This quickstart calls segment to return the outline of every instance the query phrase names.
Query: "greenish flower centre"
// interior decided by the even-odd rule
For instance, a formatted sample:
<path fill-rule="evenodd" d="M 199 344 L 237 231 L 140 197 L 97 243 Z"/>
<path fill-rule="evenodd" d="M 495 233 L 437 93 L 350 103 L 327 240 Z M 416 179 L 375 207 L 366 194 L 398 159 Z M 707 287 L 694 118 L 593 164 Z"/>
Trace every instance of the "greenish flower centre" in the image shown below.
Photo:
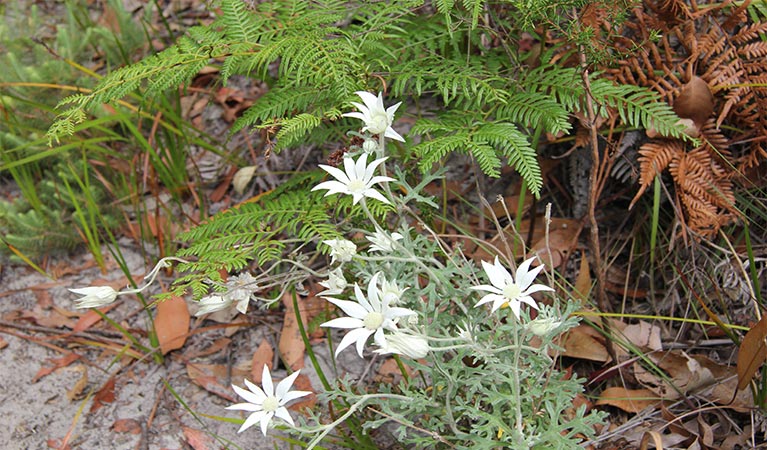
<path fill-rule="evenodd" d="M 351 180 L 347 186 L 350 192 L 355 193 L 360 193 L 364 191 L 366 187 L 364 182 L 362 180 L 354 179 L 356 180 Z"/>
<path fill-rule="evenodd" d="M 384 320 L 384 316 L 378 312 L 372 312 L 367 314 L 363 320 L 363 325 L 369 330 L 376 330 L 382 326 Z"/>
<path fill-rule="evenodd" d="M 371 133 L 376 134 L 380 134 L 385 132 L 389 125 L 388 115 L 382 112 L 374 115 L 371 118 L 371 120 L 368 124 L 368 129 Z"/>
<path fill-rule="evenodd" d="M 277 410 L 279 406 L 279 401 L 276 397 L 272 396 L 268 397 L 263 401 L 262 406 L 263 410 L 267 412 L 273 412 Z"/>
<path fill-rule="evenodd" d="M 515 283 L 509 284 L 504 287 L 503 292 L 504 297 L 509 300 L 515 300 L 521 295 L 522 291 L 519 286 Z"/>

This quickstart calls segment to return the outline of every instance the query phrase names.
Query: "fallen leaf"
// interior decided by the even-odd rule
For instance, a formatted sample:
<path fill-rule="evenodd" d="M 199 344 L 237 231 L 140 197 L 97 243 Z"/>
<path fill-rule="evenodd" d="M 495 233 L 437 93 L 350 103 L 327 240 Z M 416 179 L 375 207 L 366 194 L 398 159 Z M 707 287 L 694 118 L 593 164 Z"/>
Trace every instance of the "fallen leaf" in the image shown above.
<path fill-rule="evenodd" d="M 186 363 L 186 373 L 193 382 L 207 391 L 217 395 L 233 403 L 237 403 L 232 395 L 232 389 L 227 380 L 231 377 L 233 383 L 242 386 L 242 379 L 250 376 L 250 371 L 242 369 L 236 366 L 232 367 L 226 366 L 222 364 L 202 364 Z"/>
<path fill-rule="evenodd" d="M 584 302 L 588 300 L 592 285 L 592 281 L 590 273 L 590 269 L 586 253 L 582 254 L 580 266 L 578 274 L 574 283 L 574 290 L 573 294 L 575 298 L 579 299 Z"/>
<path fill-rule="evenodd" d="M 232 394 L 232 389 L 228 386 L 223 386 L 220 382 L 218 377 L 211 373 L 209 366 L 187 363 L 187 374 L 194 383 L 197 384 L 204 389 L 233 403 L 237 402 L 235 398 Z"/>
<path fill-rule="evenodd" d="M 47 439 L 46 442 L 47 446 L 52 449 L 61 450 L 71 450 L 71 447 L 62 439 Z"/>
<path fill-rule="evenodd" d="M 637 413 L 651 406 L 658 404 L 660 400 L 652 391 L 645 389 L 628 389 L 621 387 L 609 387 L 602 392 L 596 404 L 613 406 L 630 413 Z"/>
<path fill-rule="evenodd" d="M 658 351 L 662 350 L 661 335 L 661 329 L 657 325 L 653 325 L 645 321 L 641 321 L 637 323 L 625 326 L 621 331 L 623 338 L 635 346 L 643 350 Z"/>
<path fill-rule="evenodd" d="M 389 358 L 379 367 L 377 376 L 375 378 L 375 382 L 397 385 L 402 379 L 402 373 L 394 358 Z M 412 369 L 407 365 L 405 365 L 405 369 L 408 376 L 412 376 Z"/>
<path fill-rule="evenodd" d="M 3 349 L 7 347 L 8 345 L 7 341 L 5 341 L 1 336 L 0 338 L 0 349 Z"/>
<path fill-rule="evenodd" d="M 271 345 L 264 338 L 254 353 L 252 358 L 251 371 L 251 381 L 260 385 L 262 380 L 263 367 L 266 365 L 270 370 L 273 369 L 274 351 Z"/>
<path fill-rule="evenodd" d="M 50 328 L 73 328 L 77 322 L 61 314 L 58 310 L 55 309 L 49 313 L 39 306 L 35 306 L 32 310 L 26 310 L 22 312 L 21 317 L 32 321 L 37 325 Z"/>
<path fill-rule="evenodd" d="M 102 317 L 99 313 L 105 314 L 106 313 L 117 306 L 117 304 L 112 304 L 104 307 L 95 309 L 91 309 L 84 313 L 78 320 L 72 329 L 74 333 L 75 332 L 81 332 L 87 330 L 100 321 L 101 321 Z"/>
<path fill-rule="evenodd" d="M 765 344 L 765 338 L 767 338 L 767 315 L 763 315 L 757 324 L 750 329 L 741 341 L 737 361 L 737 370 L 738 380 L 737 389 L 741 390 L 748 386 L 757 370 L 760 368 L 767 358 L 767 347 Z"/>
<path fill-rule="evenodd" d="M 703 125 L 714 110 L 714 97 L 706 81 L 697 76 L 693 76 L 680 90 L 679 94 L 674 101 L 673 110 L 680 118 L 692 119 L 697 127 L 702 127 Z"/>
<path fill-rule="evenodd" d="M 134 419 L 127 418 L 125 419 L 118 419 L 113 423 L 111 428 L 114 432 L 119 433 L 137 434 L 141 433 L 141 426 L 139 422 Z"/>
<path fill-rule="evenodd" d="M 94 394 L 93 401 L 89 412 L 95 412 L 103 406 L 107 404 L 115 402 L 115 385 L 116 379 L 113 375 L 113 377 L 109 378 L 105 384 Z"/>
<path fill-rule="evenodd" d="M 552 268 L 559 267 L 564 263 L 575 248 L 582 228 L 580 222 L 572 221 L 568 226 L 561 226 L 557 228 L 551 227 L 548 237 L 544 236 L 534 242 L 529 252 L 538 256 L 543 263 Z M 565 223 L 560 224 L 565 225 Z"/>
<path fill-rule="evenodd" d="M 285 311 L 283 325 L 278 347 L 281 356 L 285 364 L 293 370 L 301 369 L 304 365 L 304 360 L 305 346 L 299 328 L 292 300 L 291 294 L 287 293 L 283 298 L 283 303 L 286 309 Z M 299 301 L 299 309 L 300 307 L 300 299 Z"/>
<path fill-rule="evenodd" d="M 590 360 L 592 361 L 605 362 L 611 359 L 604 344 L 604 337 L 590 326 L 586 324 L 581 324 L 576 327 L 569 330 L 558 339 L 558 345 L 565 349 L 562 355 L 570 357 Z"/>
<path fill-rule="evenodd" d="M 78 365 L 67 369 L 75 371 L 82 373 L 80 379 L 76 382 L 72 388 L 67 391 L 66 395 L 69 401 L 73 401 L 80 396 L 80 395 L 87 386 L 88 381 L 87 370 L 86 366 L 82 365 Z"/>
<path fill-rule="evenodd" d="M 309 391 L 313 393 L 300 399 L 302 400 L 291 404 L 288 409 L 295 411 L 301 411 L 305 409 L 313 409 L 317 401 L 317 397 L 311 384 L 311 382 L 308 376 L 304 374 L 300 374 L 293 383 L 292 390 Z"/>
<path fill-rule="evenodd" d="M 64 356 L 60 358 L 54 358 L 45 360 L 47 363 L 52 364 L 52 366 L 42 367 L 38 370 L 37 374 L 32 378 L 32 383 L 36 383 L 38 381 L 43 377 L 48 375 L 58 369 L 69 365 L 73 362 L 79 359 L 82 356 L 73 352 L 69 352 Z"/>
<path fill-rule="evenodd" d="M 187 443 L 193 450 L 208 450 L 217 448 L 215 440 L 204 431 L 188 427 L 182 427 L 182 430 Z"/>
<path fill-rule="evenodd" d="M 686 394 L 693 391 L 699 397 L 737 411 L 746 411 L 753 406 L 753 399 L 749 390 L 737 391 L 737 381 L 734 367 L 720 364 L 703 355 L 688 355 L 681 351 L 675 350 L 661 353 L 657 352 L 646 355 L 650 360 L 666 374 L 665 379 L 654 372 L 646 369 L 636 362 L 634 366 L 634 373 L 637 380 L 646 388 L 652 391 L 665 400 L 674 400 L 680 398 L 680 394 Z"/>
<path fill-rule="evenodd" d="M 224 337 L 217 339 L 210 345 L 200 350 L 189 348 L 185 351 L 184 356 L 185 359 L 190 360 L 206 356 L 217 353 L 222 351 L 226 351 L 226 347 L 231 344 L 231 339 Z"/>
<path fill-rule="evenodd" d="M 190 321 L 190 316 L 187 305 L 184 298 L 173 296 L 167 300 L 162 302 L 157 305 L 157 315 L 154 322 L 155 329 L 161 350 L 162 354 L 166 354 L 173 350 L 183 347 L 189 333 Z"/>

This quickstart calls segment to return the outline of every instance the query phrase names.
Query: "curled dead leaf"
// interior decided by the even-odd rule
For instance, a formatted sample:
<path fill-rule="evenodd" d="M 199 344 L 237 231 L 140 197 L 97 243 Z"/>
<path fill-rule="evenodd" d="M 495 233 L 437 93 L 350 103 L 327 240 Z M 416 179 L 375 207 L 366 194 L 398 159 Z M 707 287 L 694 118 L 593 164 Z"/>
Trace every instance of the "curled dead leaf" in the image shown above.
<path fill-rule="evenodd" d="M 687 119 L 692 119 L 696 126 L 699 128 L 703 125 L 714 110 L 714 97 L 706 81 L 697 76 L 693 76 L 680 90 L 679 94 L 674 101 L 673 109 L 680 118 Z"/>
<path fill-rule="evenodd" d="M 652 391 L 645 389 L 629 389 L 622 387 L 609 387 L 603 391 L 596 404 L 601 406 L 606 405 L 613 406 L 630 413 L 637 413 L 651 406 L 658 404 L 660 400 Z"/>
<path fill-rule="evenodd" d="M 747 333 L 741 342 L 737 360 L 737 370 L 738 380 L 737 389 L 742 390 L 747 386 L 758 369 L 764 363 L 767 358 L 767 347 L 765 343 L 765 338 L 767 338 L 767 315 L 763 315 L 760 321 L 753 327 Z"/>
<path fill-rule="evenodd" d="M 171 351 L 182 347 L 188 337 L 190 324 L 190 314 L 186 303 L 184 299 L 173 295 L 171 298 L 158 304 L 157 309 L 157 316 L 154 323 L 162 354 L 166 354 Z"/>

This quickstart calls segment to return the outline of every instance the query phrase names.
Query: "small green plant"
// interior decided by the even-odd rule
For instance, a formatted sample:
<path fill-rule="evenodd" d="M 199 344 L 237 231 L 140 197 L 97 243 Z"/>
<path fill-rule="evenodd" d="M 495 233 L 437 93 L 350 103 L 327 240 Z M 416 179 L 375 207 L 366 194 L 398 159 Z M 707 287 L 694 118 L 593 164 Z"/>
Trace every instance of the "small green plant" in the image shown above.
<path fill-rule="evenodd" d="M 513 167 L 536 197 L 545 188 L 537 158 L 540 133 L 570 133 L 573 113 L 612 115 L 623 127 L 651 127 L 666 136 L 683 136 L 672 109 L 649 89 L 616 84 L 584 69 L 556 63 L 550 50 L 533 57 L 508 45 L 544 17 L 561 34 L 572 24 L 559 13 L 577 2 L 435 2 L 433 8 L 416 1 L 374 2 L 282 1 L 251 4 L 238 0 L 222 0 L 216 22 L 190 29 L 172 47 L 132 65 L 109 72 L 90 92 L 73 95 L 59 103 L 59 115 L 46 136 L 52 143 L 71 138 L 95 108 L 141 93 L 144 106 L 188 83 L 206 64 L 220 64 L 222 82 L 237 74 L 266 80 L 271 88 L 233 124 L 232 133 L 249 127 L 261 131 L 269 152 L 304 145 L 339 144 L 346 147 L 318 171 L 296 174 L 276 189 L 207 220 L 180 237 L 190 243 L 176 254 L 190 261 L 179 265 L 180 275 L 172 289 L 175 295 L 191 292 L 201 302 L 201 315 L 234 309 L 245 312 L 250 301 L 258 299 L 269 305 L 291 292 L 296 303 L 304 280 L 323 277 L 324 297 L 346 315 L 323 322 L 323 327 L 349 330 L 338 343 L 330 330 L 329 341 L 335 355 L 351 346 L 363 357 L 371 335 L 376 353 L 395 356 L 404 376 L 400 384 L 360 386 L 336 373 L 325 373 L 311 354 L 325 391 L 320 395 L 335 415 L 298 420 L 295 431 L 312 447 L 326 440 L 345 446 L 375 447 L 368 431 L 386 422 L 396 423 L 399 441 L 419 448 L 577 448 L 582 438 L 592 436 L 602 414 L 570 408 L 582 381 L 557 371 L 554 338 L 576 324 L 574 303 L 549 296 L 546 304 L 529 296 L 555 285 L 553 272 L 546 286 L 533 283 L 543 266 L 533 269 L 527 258 L 512 275 L 508 269 L 518 258 L 508 256 L 478 265 L 442 241 L 424 218 L 434 214 L 435 201 L 422 191 L 434 179 L 434 168 L 455 153 L 468 155 L 485 175 L 498 178 L 505 163 Z M 240 431 L 258 424 L 265 435 L 274 417 L 294 425 L 284 406 L 297 397 L 290 374 L 274 391 L 272 383 L 235 390 L 247 401 L 234 408 L 250 412 Z M 391 127 L 396 110 L 414 122 L 404 137 Z M 382 96 L 369 91 L 387 91 L 387 97 L 401 99 L 405 107 L 384 107 Z M 365 122 L 362 130 L 347 133 L 356 118 Z M 321 253 L 330 253 L 330 267 L 317 263 Z M 235 280 L 223 280 L 222 271 L 239 274 Z M 251 274 L 249 267 L 255 261 L 262 273 Z M 351 102 L 358 111 L 346 112 Z"/>
<path fill-rule="evenodd" d="M 580 381 L 556 371 L 556 361 L 549 356 L 555 337 L 577 324 L 574 302 L 541 304 L 530 295 L 555 289 L 534 281 L 545 266 L 530 268 L 536 257 L 523 261 L 512 276 L 497 256 L 492 263 L 483 261 L 481 274 L 476 263 L 451 250 L 421 221 L 407 200 L 417 197 L 395 195 L 390 188 L 398 180 L 386 175 L 386 155 L 367 163 L 371 154 L 356 146 L 344 157 L 340 168 L 322 164 L 321 168 L 335 179 L 319 182 L 308 192 L 325 191 L 322 200 L 340 194 L 352 204 L 335 216 L 338 234 L 364 236 L 368 249 L 360 251 L 358 243 L 342 238 L 321 240 L 320 250 L 329 251 L 332 269 L 328 269 L 323 296 L 344 314 L 320 325 L 347 331 L 334 348 L 335 357 L 352 345 L 361 358 L 372 335 L 376 354 L 395 355 L 404 379 L 397 385 L 373 384 L 360 393 L 353 380 L 324 372 L 312 354 L 313 365 L 323 381 L 322 399 L 333 404 L 337 415 L 329 422 L 314 415 L 314 421 L 300 418 L 296 426 L 285 406 L 307 392 L 290 391 L 296 372 L 274 387 L 269 370 L 265 367 L 263 389 L 246 380 L 247 390 L 235 385 L 235 390 L 245 401 L 229 408 L 250 412 L 239 431 L 258 425 L 265 436 L 275 417 L 294 427 L 290 430 L 306 437 L 306 448 L 313 448 L 333 433 L 357 435 L 357 444 L 375 448 L 366 433 L 389 421 L 397 424 L 396 437 L 404 444 L 418 448 L 578 448 L 579 441 L 594 435 L 594 426 L 603 419 L 600 413 L 571 408 L 573 397 L 582 390 Z M 373 154 L 385 155 L 386 136 L 401 137 L 390 127 L 394 110 L 384 110 L 381 96 L 358 92 L 365 104 L 355 116 L 365 121 L 365 148 Z M 235 308 L 243 313 L 260 287 L 257 278 L 245 272 L 201 300 L 200 316 Z M 303 265 L 310 255 L 297 251 L 279 263 L 292 266 L 290 283 L 318 273 Z M 100 296 L 101 288 L 85 288 L 81 306 L 96 307 L 113 302 L 118 293 Z M 523 305 L 540 311 L 534 320 Z M 182 267 L 197 267 L 196 263 L 183 263 Z M 304 331 L 306 348 L 312 348 Z M 475 302 L 473 292 L 482 296 Z M 411 222 L 424 232 L 416 232 Z"/>

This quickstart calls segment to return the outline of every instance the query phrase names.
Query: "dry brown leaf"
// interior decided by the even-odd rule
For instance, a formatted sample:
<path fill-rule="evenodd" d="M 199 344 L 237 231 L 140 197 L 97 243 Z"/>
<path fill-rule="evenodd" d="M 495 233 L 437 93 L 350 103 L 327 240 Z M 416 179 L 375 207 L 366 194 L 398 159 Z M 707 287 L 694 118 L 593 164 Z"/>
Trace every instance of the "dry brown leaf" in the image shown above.
<path fill-rule="evenodd" d="M 597 401 L 596 405 L 608 405 L 613 406 L 630 413 L 637 413 L 651 406 L 658 404 L 660 400 L 652 391 L 645 389 L 628 389 L 621 387 L 611 387 L 604 390 Z"/>
<path fill-rule="evenodd" d="M 217 339 L 210 345 L 202 349 L 197 350 L 188 347 L 184 353 L 184 359 L 190 360 L 206 356 L 217 353 L 222 351 L 226 351 L 225 348 L 231 344 L 231 339 L 224 337 L 220 337 L 222 338 Z"/>
<path fill-rule="evenodd" d="M 623 338 L 635 346 L 643 350 L 658 351 L 662 350 L 661 335 L 661 328 L 644 321 L 641 321 L 637 323 L 625 326 L 621 331 Z"/>
<path fill-rule="evenodd" d="M 60 358 L 54 358 L 48 359 L 45 361 L 53 366 L 41 367 L 33 378 L 31 383 L 36 383 L 41 378 L 48 375 L 58 369 L 69 365 L 73 362 L 79 359 L 82 356 L 73 352 L 69 352 Z"/>
<path fill-rule="evenodd" d="M 714 97 L 707 83 L 701 77 L 694 76 L 682 87 L 678 96 L 674 101 L 673 110 L 680 118 L 692 119 L 696 126 L 701 128 L 708 118 L 714 112 Z"/>
<path fill-rule="evenodd" d="M 7 347 L 8 345 L 7 341 L 5 341 L 1 336 L 0 338 L 0 349 L 3 349 Z"/>
<path fill-rule="evenodd" d="M 736 368 L 717 363 L 704 355 L 695 355 L 689 356 L 683 352 L 675 350 L 663 353 L 652 353 L 647 356 L 651 360 L 668 375 L 670 382 L 666 382 L 663 378 L 635 363 L 634 372 L 637 380 L 646 388 L 667 400 L 672 400 L 680 398 L 680 394 L 675 390 L 674 386 L 684 394 L 693 391 L 700 397 L 734 410 L 743 412 L 747 411 L 753 407 L 753 400 L 750 390 L 737 391 Z"/>
<path fill-rule="evenodd" d="M 293 305 L 292 297 L 288 292 L 283 298 L 283 303 L 285 306 L 285 313 L 282 331 L 278 345 L 280 355 L 285 364 L 293 370 L 297 370 L 304 367 L 304 359 L 305 347 L 300 332 Z M 305 331 L 308 327 L 308 323 L 322 311 L 324 301 L 318 297 L 298 298 L 299 311 Z"/>
<path fill-rule="evenodd" d="M 291 403 L 287 408 L 294 411 L 301 411 L 305 409 L 313 409 L 317 401 L 317 397 L 314 393 L 314 389 L 308 376 L 304 374 L 299 374 L 299 375 L 294 382 L 292 390 L 308 391 L 313 393 L 301 398 L 301 401 Z"/>
<path fill-rule="evenodd" d="M 577 245 L 582 226 L 580 221 L 564 219 L 559 219 L 556 223 L 552 218 L 552 222 L 549 227 L 549 236 L 542 235 L 538 240 L 533 239 L 533 244 L 531 247 L 530 253 L 537 255 L 543 263 L 552 268 L 558 267 L 565 262 Z"/>
<path fill-rule="evenodd" d="M 271 345 L 264 338 L 254 353 L 252 358 L 251 371 L 251 381 L 260 385 L 262 380 L 263 368 L 266 365 L 270 370 L 273 369 L 274 351 Z"/>
<path fill-rule="evenodd" d="M 89 412 L 94 412 L 96 411 L 106 404 L 111 403 L 115 401 L 115 384 L 116 378 L 113 376 L 95 393 L 91 407 Z"/>
<path fill-rule="evenodd" d="M 58 309 L 53 309 L 49 314 L 43 308 L 36 306 L 31 310 L 26 310 L 22 312 L 21 317 L 32 321 L 38 325 L 51 328 L 74 328 L 76 322 L 68 317 L 60 313 Z"/>
<path fill-rule="evenodd" d="M 763 315 L 759 322 L 747 332 L 740 345 L 737 361 L 737 370 L 738 380 L 737 389 L 742 390 L 748 385 L 756 372 L 762 365 L 767 358 L 767 347 L 765 344 L 765 338 L 767 338 L 767 315 Z"/>
<path fill-rule="evenodd" d="M 74 333 L 75 332 L 81 332 L 86 330 L 90 328 L 101 320 L 102 316 L 97 313 L 100 312 L 103 314 L 107 313 L 110 310 L 117 306 L 117 304 L 112 304 L 101 308 L 97 308 L 98 312 L 94 309 L 90 309 L 80 317 L 72 329 Z"/>
<path fill-rule="evenodd" d="M 162 302 L 157 305 L 157 314 L 154 324 L 161 351 L 163 355 L 173 350 L 183 347 L 189 333 L 190 321 L 190 316 L 186 302 L 182 297 L 172 296 L 167 300 Z"/>
<path fill-rule="evenodd" d="M 609 361 L 610 357 L 604 345 L 604 337 L 590 326 L 585 324 L 581 324 L 576 327 L 571 329 L 559 338 L 558 345 L 564 348 L 563 356 L 584 359 L 601 362 Z"/>
<path fill-rule="evenodd" d="M 219 382 L 219 378 L 209 371 L 210 366 L 201 365 L 197 364 L 187 363 L 187 373 L 191 380 L 206 390 L 227 400 L 233 403 L 237 402 L 235 398 L 231 393 L 232 391 L 230 387 L 225 387 Z M 235 379 L 234 374 L 232 377 L 234 382 Z M 241 383 L 235 382 L 236 385 Z"/>
<path fill-rule="evenodd" d="M 187 443 L 194 450 L 205 450 L 216 449 L 218 447 L 214 439 L 204 431 L 184 426 L 182 430 Z"/>
<path fill-rule="evenodd" d="M 141 433 L 141 426 L 139 422 L 134 419 L 127 418 L 125 419 L 119 419 L 114 422 L 111 427 L 112 431 L 118 433 L 122 433 L 137 434 Z"/>
<path fill-rule="evenodd" d="M 87 370 L 86 366 L 82 365 L 76 365 L 78 366 L 71 367 L 66 370 L 78 371 L 81 375 L 77 382 L 67 391 L 66 396 L 69 401 L 73 401 L 80 396 L 80 395 L 87 386 L 88 380 Z"/>
<path fill-rule="evenodd" d="M 592 285 L 592 279 L 591 279 L 589 263 L 585 254 L 583 254 L 581 260 L 579 271 L 574 284 L 574 290 L 573 294 L 575 298 L 579 299 L 584 302 L 587 302 Z"/>

